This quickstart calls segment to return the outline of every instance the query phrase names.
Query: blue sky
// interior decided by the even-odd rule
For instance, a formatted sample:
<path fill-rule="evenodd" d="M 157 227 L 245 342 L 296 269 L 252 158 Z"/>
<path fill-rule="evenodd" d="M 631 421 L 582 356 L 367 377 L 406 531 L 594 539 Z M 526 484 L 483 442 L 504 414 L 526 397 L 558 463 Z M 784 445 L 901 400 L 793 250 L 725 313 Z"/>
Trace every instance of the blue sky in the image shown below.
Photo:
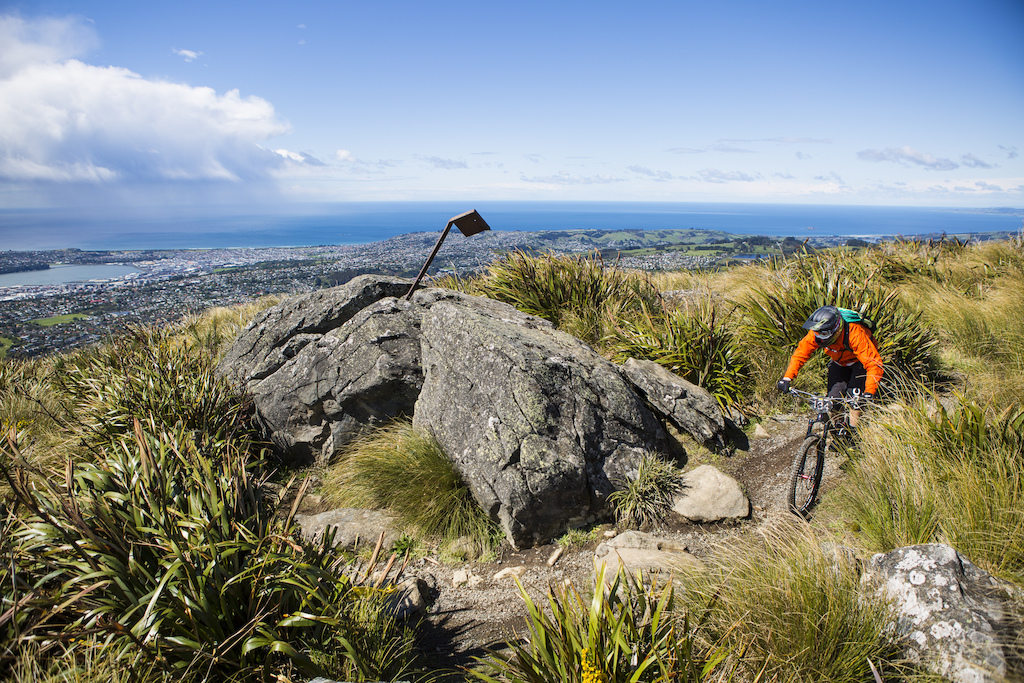
<path fill-rule="evenodd" d="M 1024 206 L 1024 5 L 1020 0 L 805 2 L 688 1 L 662 2 L 489 2 L 195 1 L 50 0 L 1 2 L 0 7 L 0 207 L 247 202 L 454 200 L 706 201 L 987 207 Z"/>

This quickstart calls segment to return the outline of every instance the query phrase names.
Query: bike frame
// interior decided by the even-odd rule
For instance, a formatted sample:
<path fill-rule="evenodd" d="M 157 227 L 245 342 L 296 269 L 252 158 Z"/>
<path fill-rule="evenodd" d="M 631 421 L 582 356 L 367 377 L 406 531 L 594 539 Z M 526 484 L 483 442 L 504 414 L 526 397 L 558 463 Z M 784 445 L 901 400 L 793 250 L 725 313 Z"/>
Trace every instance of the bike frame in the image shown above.
<path fill-rule="evenodd" d="M 836 411 L 837 406 L 845 406 L 856 409 L 859 405 L 860 392 L 855 390 L 853 398 L 822 396 L 790 388 L 790 393 L 812 404 L 813 412 L 808 421 L 807 431 L 802 444 L 798 450 L 791 465 L 787 499 L 791 511 L 805 517 L 816 500 L 822 479 L 826 455 L 826 451 L 831 449 L 834 432 L 841 436 L 846 429 L 848 424 L 845 411 Z"/>
<path fill-rule="evenodd" d="M 848 425 L 847 413 L 835 411 L 836 405 L 844 405 L 850 408 L 856 408 L 860 401 L 860 391 L 855 389 L 853 398 L 823 396 L 791 388 L 790 393 L 810 403 L 814 414 L 809 419 L 805 438 L 814 435 L 815 424 L 822 424 L 822 431 L 820 435 L 827 443 L 833 432 L 845 429 Z"/>

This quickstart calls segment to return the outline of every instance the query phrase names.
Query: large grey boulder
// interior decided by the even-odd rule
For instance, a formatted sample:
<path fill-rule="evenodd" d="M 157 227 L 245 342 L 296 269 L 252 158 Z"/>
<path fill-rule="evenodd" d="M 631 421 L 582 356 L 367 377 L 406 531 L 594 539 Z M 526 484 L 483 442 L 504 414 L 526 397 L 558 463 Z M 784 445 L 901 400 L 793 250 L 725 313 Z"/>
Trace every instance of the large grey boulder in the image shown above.
<path fill-rule="evenodd" d="M 387 298 L 367 306 L 338 328 L 329 331 L 299 350 L 272 374 L 248 385 L 260 418 L 267 428 L 274 443 L 294 460 L 325 465 L 342 446 L 365 430 L 402 416 L 411 416 L 423 379 L 420 367 L 419 311 L 403 299 Z"/>
<path fill-rule="evenodd" d="M 481 506 L 500 523 L 513 546 L 522 547 L 543 543 L 565 532 L 567 527 L 582 525 L 604 514 L 607 496 L 637 468 L 641 453 L 646 449 L 667 453 L 668 439 L 659 422 L 615 367 L 583 342 L 553 328 L 550 323 L 491 300 L 426 289 L 413 297 L 427 309 L 421 323 L 423 386 L 414 412 L 414 426 L 431 431 L 470 487 Z"/>
<path fill-rule="evenodd" d="M 217 369 L 236 385 L 247 388 L 274 373 L 307 344 L 317 340 L 327 332 L 337 328 L 367 306 L 385 297 L 398 297 L 404 295 L 412 284 L 410 280 L 383 276 L 366 275 L 359 276 L 340 286 L 291 297 L 264 311 L 247 326 L 228 350 Z"/>
<path fill-rule="evenodd" d="M 256 319 L 240 336 L 218 367 L 219 372 L 252 396 L 257 414 L 280 452 L 293 462 L 325 464 L 349 441 L 367 429 L 402 416 L 411 416 L 416 427 L 433 433 L 483 508 L 502 526 L 513 545 L 523 547 L 545 542 L 571 528 L 607 515 L 606 497 L 622 482 L 634 477 L 644 449 L 667 454 L 671 444 L 658 418 L 618 369 L 580 340 L 554 329 L 548 321 L 530 316 L 497 301 L 437 288 L 422 289 L 406 302 L 407 281 L 366 276 L 334 289 L 285 300 Z"/>
<path fill-rule="evenodd" d="M 864 581 L 894 603 L 897 615 L 897 630 L 905 639 L 908 658 L 924 665 L 932 671 L 958 683 L 984 683 L 1009 680 L 1024 680 L 1019 652 L 1013 652 L 1012 644 L 1023 626 L 1020 599 L 1011 585 L 997 579 L 975 566 L 950 546 L 941 544 L 926 544 L 900 548 L 885 554 L 874 554 L 865 568 Z"/>
<path fill-rule="evenodd" d="M 218 365 L 218 373 L 252 396 L 257 414 L 271 440 L 287 460 L 305 464 L 325 465 L 337 450 L 363 430 L 402 415 L 410 415 L 423 379 L 419 366 L 418 315 L 408 315 L 411 305 L 394 297 L 407 291 L 411 283 L 404 279 L 376 276 L 360 276 L 341 286 L 293 297 L 263 312 L 246 327 Z M 390 300 L 379 307 L 374 305 L 386 297 Z"/>
<path fill-rule="evenodd" d="M 655 411 L 662 415 L 680 430 L 690 435 L 698 442 L 714 450 L 724 448 L 725 418 L 716 400 L 708 391 L 682 378 L 655 362 L 630 358 L 622 365 L 622 372 L 637 389 Z"/>

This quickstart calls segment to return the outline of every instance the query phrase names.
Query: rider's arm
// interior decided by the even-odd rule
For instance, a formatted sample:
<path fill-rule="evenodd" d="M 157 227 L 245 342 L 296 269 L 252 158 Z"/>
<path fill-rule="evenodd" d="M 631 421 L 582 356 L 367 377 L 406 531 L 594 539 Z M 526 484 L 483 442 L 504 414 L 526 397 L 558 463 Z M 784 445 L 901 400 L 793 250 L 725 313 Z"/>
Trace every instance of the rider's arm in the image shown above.
<path fill-rule="evenodd" d="M 784 375 L 785 378 L 794 379 L 797 375 L 800 369 L 810 358 L 815 350 L 819 348 L 813 331 L 806 334 L 800 341 L 791 357 L 789 364 Z"/>
<path fill-rule="evenodd" d="M 873 395 L 877 393 L 878 386 L 884 372 L 882 359 L 875 342 L 870 333 L 860 325 L 849 325 L 849 346 L 866 370 L 865 392 Z"/>

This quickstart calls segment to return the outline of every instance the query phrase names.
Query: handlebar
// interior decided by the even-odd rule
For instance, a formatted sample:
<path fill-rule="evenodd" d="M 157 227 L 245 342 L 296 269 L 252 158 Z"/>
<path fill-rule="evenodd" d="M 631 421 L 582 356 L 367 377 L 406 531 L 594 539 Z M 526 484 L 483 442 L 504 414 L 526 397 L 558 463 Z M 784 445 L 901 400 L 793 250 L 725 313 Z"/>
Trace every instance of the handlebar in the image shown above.
<path fill-rule="evenodd" d="M 820 395 L 804 391 L 790 387 L 788 393 L 802 400 L 804 400 L 814 405 L 819 412 L 831 410 L 832 405 L 836 403 L 845 404 L 853 409 L 859 409 L 871 401 L 863 398 L 859 391 L 854 389 L 855 395 L 852 397 L 832 397 L 825 395 Z"/>

